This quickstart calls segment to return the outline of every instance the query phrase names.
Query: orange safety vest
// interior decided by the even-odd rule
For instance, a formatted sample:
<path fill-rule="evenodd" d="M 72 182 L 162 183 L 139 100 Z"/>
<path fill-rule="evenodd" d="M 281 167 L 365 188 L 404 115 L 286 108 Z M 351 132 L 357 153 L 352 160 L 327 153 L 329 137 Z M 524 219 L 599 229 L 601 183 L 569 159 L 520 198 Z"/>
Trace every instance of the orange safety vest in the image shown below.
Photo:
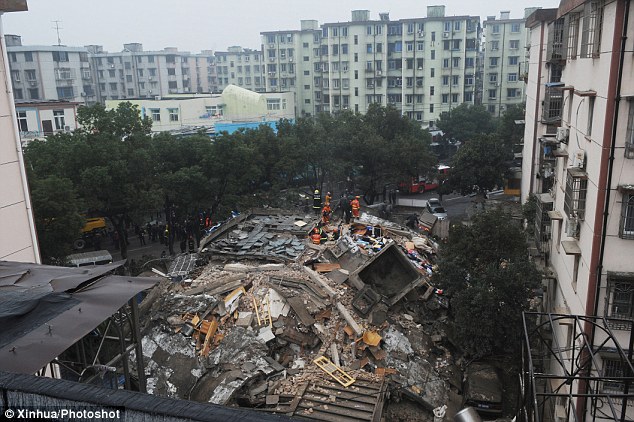
<path fill-rule="evenodd" d="M 314 233 L 310 236 L 312 241 L 315 244 L 320 244 L 321 242 L 321 234 L 319 233 Z"/>
<path fill-rule="evenodd" d="M 352 200 L 350 204 L 352 209 L 353 215 L 358 216 L 360 205 L 359 201 L 356 198 Z"/>

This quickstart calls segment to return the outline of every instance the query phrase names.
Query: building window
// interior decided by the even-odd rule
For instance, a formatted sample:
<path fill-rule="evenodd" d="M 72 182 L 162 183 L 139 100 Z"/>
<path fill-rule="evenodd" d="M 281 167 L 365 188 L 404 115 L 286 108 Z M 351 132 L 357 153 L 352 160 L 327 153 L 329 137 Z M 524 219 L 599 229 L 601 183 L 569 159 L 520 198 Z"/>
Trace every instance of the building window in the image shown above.
<path fill-rule="evenodd" d="M 59 99 L 70 99 L 74 98 L 73 86 L 69 87 L 57 87 L 57 94 Z"/>
<path fill-rule="evenodd" d="M 606 356 L 602 356 L 603 366 L 603 376 L 609 380 L 603 382 L 602 388 L 602 392 L 609 393 L 623 393 L 625 384 L 623 381 L 618 381 L 618 379 L 628 377 L 628 371 L 626 369 L 627 362 L 621 359 L 612 359 Z"/>
<path fill-rule="evenodd" d="M 496 106 L 494 105 L 488 105 L 487 109 L 489 113 L 490 113 L 494 114 L 496 109 Z"/>
<path fill-rule="evenodd" d="M 23 99 L 23 90 L 18 88 L 16 89 L 14 89 L 14 99 L 20 100 Z"/>
<path fill-rule="evenodd" d="M 494 67 L 498 66 L 498 63 L 499 57 L 491 57 L 490 60 L 490 67 Z"/>
<path fill-rule="evenodd" d="M 510 49 L 518 49 L 519 47 L 519 40 L 511 40 L 510 39 L 509 44 Z"/>
<path fill-rule="evenodd" d="M 516 33 L 520 32 L 520 24 L 518 23 L 513 23 L 511 26 L 511 32 Z"/>
<path fill-rule="evenodd" d="M 55 123 L 55 126 L 56 130 L 63 130 L 65 125 L 65 123 L 64 110 L 53 110 L 53 114 Z"/>
<path fill-rule="evenodd" d="M 69 62 L 68 53 L 64 51 L 54 51 L 53 53 L 52 51 L 53 61 L 56 62 Z"/>
<path fill-rule="evenodd" d="M 459 94 L 452 94 L 452 103 L 457 103 L 459 100 Z"/>
<path fill-rule="evenodd" d="M 473 85 L 474 81 L 474 75 L 468 74 L 466 75 L 465 76 L 465 85 L 470 86 L 468 85 Z"/>
<path fill-rule="evenodd" d="M 434 104 L 430 104 L 430 113 L 433 113 L 434 111 Z"/>
<path fill-rule="evenodd" d="M 631 192 L 623 194 L 622 203 L 620 223 L 619 233 L 619 237 L 625 239 L 634 239 L 634 192 Z"/>
<path fill-rule="evenodd" d="M 629 109 L 628 122 L 625 143 L 625 158 L 634 158 L 634 100 L 628 101 Z"/>
<path fill-rule="evenodd" d="M 603 12 L 604 6 L 603 1 L 592 1 L 585 4 L 581 44 L 581 52 L 580 56 L 583 58 L 590 58 L 599 56 L 600 52 L 600 42 L 603 19 Z"/>
<path fill-rule="evenodd" d="M 605 317 L 612 318 L 630 320 L 634 320 L 634 273 L 614 273 L 608 272 L 608 283 L 605 301 Z M 608 320 L 611 327 L 618 329 L 629 329 L 630 324 L 624 321 L 612 321 Z"/>
<path fill-rule="evenodd" d="M 25 61 L 28 62 L 33 62 L 33 56 L 32 52 L 25 52 L 24 55 Z"/>
<path fill-rule="evenodd" d="M 471 92 L 465 92 L 464 95 L 464 102 L 472 102 L 473 100 L 473 93 Z"/>
<path fill-rule="evenodd" d="M 580 13 L 571 13 L 569 18 L 568 37 L 567 47 L 568 49 L 568 53 L 567 55 L 569 59 L 576 59 L 578 51 Z"/>
<path fill-rule="evenodd" d="M 26 80 L 30 82 L 32 81 L 36 81 L 36 71 L 33 69 L 27 69 L 26 71 L 25 69 L 25 74 Z"/>
<path fill-rule="evenodd" d="M 496 99 L 497 95 L 497 90 L 495 89 L 489 89 L 488 92 L 488 98 L 491 99 Z"/>
<path fill-rule="evenodd" d="M 25 111 L 16 111 L 19 129 L 22 132 L 27 132 L 29 131 L 28 127 L 27 112 Z"/>
<path fill-rule="evenodd" d="M 569 168 L 567 172 L 566 186 L 564 202 L 564 211 L 569 218 L 577 217 L 580 220 L 584 220 L 587 188 L 587 177 L 586 173 L 579 169 L 575 168 Z"/>
<path fill-rule="evenodd" d="M 515 88 L 507 88 L 507 98 L 515 98 L 517 95 L 517 89 Z"/>
<path fill-rule="evenodd" d="M 495 34 L 499 34 L 500 32 L 500 26 L 499 24 L 496 24 L 492 25 L 492 33 Z"/>
<path fill-rule="evenodd" d="M 448 103 L 449 99 L 449 94 L 442 94 L 442 103 L 444 104 Z"/>
<path fill-rule="evenodd" d="M 443 75 L 442 78 L 442 85 L 444 86 L 448 86 L 449 84 L 449 76 L 447 75 Z"/>
<path fill-rule="evenodd" d="M 170 122 L 178 122 L 179 120 L 179 109 L 177 108 L 168 108 L 169 118 Z"/>
<path fill-rule="evenodd" d="M 492 83 L 497 83 L 497 78 L 498 74 L 496 73 L 493 73 L 489 74 L 489 82 Z"/>
<path fill-rule="evenodd" d="M 519 57 L 517 56 L 509 56 L 508 59 L 509 59 L 508 64 L 511 65 L 517 65 L 519 60 Z"/>
<path fill-rule="evenodd" d="M 508 76 L 508 81 L 511 82 L 516 82 L 518 77 L 517 73 L 509 73 Z"/>
<path fill-rule="evenodd" d="M 267 110 L 280 110 L 281 108 L 281 99 L 277 98 L 270 98 L 268 99 L 267 100 Z"/>

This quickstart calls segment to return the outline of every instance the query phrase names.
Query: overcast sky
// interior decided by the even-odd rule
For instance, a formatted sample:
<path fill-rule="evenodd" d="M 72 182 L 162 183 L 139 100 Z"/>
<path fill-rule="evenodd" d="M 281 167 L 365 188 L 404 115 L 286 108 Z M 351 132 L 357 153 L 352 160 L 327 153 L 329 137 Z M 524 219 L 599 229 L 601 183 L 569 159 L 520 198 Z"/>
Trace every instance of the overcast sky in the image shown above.
<path fill-rule="evenodd" d="M 3 16 L 4 33 L 21 35 L 24 45 L 53 45 L 58 43 L 53 21 L 60 20 L 60 37 L 63 45 L 80 46 L 91 44 L 103 45 L 105 50 L 112 52 L 121 51 L 125 42 L 141 42 L 145 50 L 160 50 L 166 47 L 176 47 L 182 51 L 198 52 L 207 49 L 222 51 L 233 45 L 256 49 L 260 48 L 260 31 L 299 30 L 301 19 L 315 19 L 319 24 L 350 21 L 352 10 L 363 9 L 370 10 L 372 19 L 378 19 L 378 12 L 389 12 L 391 20 L 420 17 L 425 17 L 427 5 L 446 4 L 446 16 L 459 15 L 471 15 L 480 16 L 482 20 L 491 15 L 498 17 L 501 10 L 511 10 L 511 18 L 523 18 L 524 8 L 533 6 L 551 8 L 559 6 L 558 0 L 519 0 L 511 2 L 507 0 L 449 0 L 428 3 L 417 0 L 279 0 L 108 0 L 28 0 L 29 11 L 9 13 Z"/>

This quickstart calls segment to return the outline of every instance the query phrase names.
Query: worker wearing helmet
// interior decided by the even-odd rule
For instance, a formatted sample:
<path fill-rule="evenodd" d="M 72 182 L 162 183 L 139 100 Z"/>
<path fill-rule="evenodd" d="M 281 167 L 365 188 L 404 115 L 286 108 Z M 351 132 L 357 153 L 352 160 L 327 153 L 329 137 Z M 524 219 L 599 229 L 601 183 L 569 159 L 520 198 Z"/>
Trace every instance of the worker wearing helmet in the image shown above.
<path fill-rule="evenodd" d="M 319 190 L 315 189 L 313 196 L 313 212 L 315 212 L 315 214 L 319 215 L 322 207 L 321 206 L 321 194 Z"/>
<path fill-rule="evenodd" d="M 325 226 L 326 225 L 329 223 L 332 212 L 332 211 L 329 204 L 327 203 L 326 203 L 323 208 L 322 211 L 322 222 Z"/>
<path fill-rule="evenodd" d="M 356 196 L 350 203 L 352 211 L 352 214 L 353 218 L 358 218 L 360 213 L 360 207 L 359 196 Z"/>
<path fill-rule="evenodd" d="M 310 236 L 312 243 L 315 244 L 319 245 L 321 242 L 321 237 L 320 229 L 316 228 L 314 228 Z"/>
<path fill-rule="evenodd" d="M 327 192 L 327 193 L 325 197 L 325 205 L 326 205 L 330 206 L 331 200 L 332 199 L 331 192 Z"/>

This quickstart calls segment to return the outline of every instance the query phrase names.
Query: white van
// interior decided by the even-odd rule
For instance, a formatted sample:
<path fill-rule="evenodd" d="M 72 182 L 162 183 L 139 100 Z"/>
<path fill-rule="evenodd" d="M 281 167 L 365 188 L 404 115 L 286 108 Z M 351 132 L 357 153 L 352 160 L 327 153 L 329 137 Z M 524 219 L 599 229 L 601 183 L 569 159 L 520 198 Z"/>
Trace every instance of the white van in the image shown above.
<path fill-rule="evenodd" d="M 73 254 L 67 257 L 68 266 L 75 267 L 100 265 L 112 263 L 113 259 L 109 251 L 105 250 L 98 250 L 100 251 L 95 251 Z"/>

